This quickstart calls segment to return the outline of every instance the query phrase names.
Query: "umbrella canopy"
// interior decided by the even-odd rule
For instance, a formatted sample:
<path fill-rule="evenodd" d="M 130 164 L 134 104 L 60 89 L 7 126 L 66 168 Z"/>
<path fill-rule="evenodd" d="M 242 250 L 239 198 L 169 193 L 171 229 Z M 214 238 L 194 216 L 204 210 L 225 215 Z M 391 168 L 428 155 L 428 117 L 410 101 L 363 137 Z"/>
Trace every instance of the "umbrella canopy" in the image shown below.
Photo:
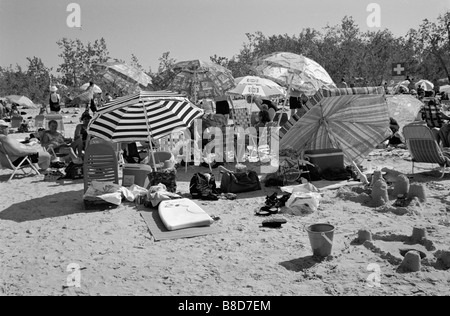
<path fill-rule="evenodd" d="M 268 55 L 265 56 L 255 62 L 254 67 L 257 74 L 263 77 L 269 78 L 280 84 L 298 91 L 308 96 L 312 96 L 320 89 L 325 86 L 328 88 L 336 88 L 336 86 L 326 70 L 315 61 L 304 56 L 285 52 L 281 52 Z"/>
<path fill-rule="evenodd" d="M 423 105 L 421 101 L 414 97 L 410 95 L 404 94 L 398 95 L 390 95 L 386 97 L 389 111 L 389 116 L 395 119 L 398 123 L 401 131 L 405 125 L 413 122 L 417 116 L 419 111 Z"/>
<path fill-rule="evenodd" d="M 93 92 L 96 93 L 102 93 L 102 91 L 100 87 L 98 85 L 94 84 L 94 87 Z M 80 88 L 81 90 L 85 90 L 89 87 L 90 83 L 87 83 L 83 84 Z"/>
<path fill-rule="evenodd" d="M 36 106 L 28 97 L 19 95 L 10 95 L 5 98 L 9 101 L 9 102 L 17 104 L 19 106 L 21 106 L 27 108 L 37 108 L 37 104 Z"/>
<path fill-rule="evenodd" d="M 450 85 L 443 85 L 445 86 L 440 86 L 439 89 L 440 92 L 444 92 L 445 93 L 450 94 Z"/>
<path fill-rule="evenodd" d="M 292 148 L 298 151 L 310 149 L 340 148 L 344 153 L 347 163 L 359 163 L 379 144 L 391 135 L 389 127 L 389 114 L 383 87 L 367 87 L 369 88 L 321 90 L 308 101 L 312 106 L 310 110 L 296 122 L 282 138 L 280 144 L 280 149 Z"/>
<path fill-rule="evenodd" d="M 426 91 L 432 91 L 434 87 L 434 84 L 431 82 L 427 80 L 422 79 L 422 80 L 417 81 L 414 85 L 415 85 L 416 89 L 420 86 Z"/>
<path fill-rule="evenodd" d="M 106 79 L 111 82 L 118 84 L 122 89 L 130 91 L 131 90 L 135 90 L 139 88 L 146 90 L 150 90 L 152 83 L 152 78 L 142 71 L 134 67 L 128 65 L 124 63 L 116 62 L 107 62 L 103 63 L 93 64 L 93 69 L 101 74 Z"/>
<path fill-rule="evenodd" d="M 286 96 L 286 90 L 281 86 L 273 81 L 272 80 L 255 76 L 246 76 L 244 77 L 240 77 L 235 79 L 236 87 L 232 89 L 227 92 L 229 94 L 244 95 L 257 95 L 263 97 L 267 97 Z"/>
<path fill-rule="evenodd" d="M 93 136 L 107 140 L 117 142 L 129 142 L 144 141 L 148 140 L 150 136 L 156 139 L 169 135 L 175 130 L 186 128 L 190 126 L 195 119 L 203 115 L 203 111 L 195 106 L 185 97 L 179 94 L 166 91 L 158 91 L 152 92 L 146 91 L 142 91 L 138 93 L 118 98 L 112 101 L 105 107 L 99 110 L 94 117 L 89 126 L 88 133 Z"/>
<path fill-rule="evenodd" d="M 191 60 L 189 61 L 183 61 L 175 64 L 172 68 L 176 75 L 172 82 L 169 84 L 168 89 L 173 91 L 177 91 L 181 93 L 186 93 L 189 98 L 195 103 L 199 100 L 205 98 L 214 98 L 222 96 L 229 90 L 235 87 L 234 79 L 230 70 L 215 63 L 206 61 L 196 60 Z"/>

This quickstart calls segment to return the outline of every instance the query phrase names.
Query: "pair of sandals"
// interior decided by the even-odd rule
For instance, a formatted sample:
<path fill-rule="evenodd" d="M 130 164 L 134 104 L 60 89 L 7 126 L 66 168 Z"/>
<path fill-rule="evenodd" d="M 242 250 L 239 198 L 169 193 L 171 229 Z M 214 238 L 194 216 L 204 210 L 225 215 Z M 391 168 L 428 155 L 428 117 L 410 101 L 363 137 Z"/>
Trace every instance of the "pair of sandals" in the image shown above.
<path fill-rule="evenodd" d="M 265 206 L 261 207 L 256 213 L 256 215 L 263 216 L 268 216 L 276 214 L 278 214 L 280 209 L 285 206 L 286 202 L 287 202 L 291 195 L 292 194 L 285 194 L 280 198 L 279 199 L 277 193 L 274 193 L 270 196 L 266 196 Z"/>

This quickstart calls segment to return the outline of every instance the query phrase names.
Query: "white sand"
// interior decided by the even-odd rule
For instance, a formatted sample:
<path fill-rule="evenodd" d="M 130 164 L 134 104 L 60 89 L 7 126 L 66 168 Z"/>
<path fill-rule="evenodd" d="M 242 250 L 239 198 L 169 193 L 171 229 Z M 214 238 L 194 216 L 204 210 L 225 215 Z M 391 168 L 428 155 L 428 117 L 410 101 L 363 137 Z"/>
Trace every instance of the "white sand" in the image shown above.
<path fill-rule="evenodd" d="M 43 182 L 43 176 L 17 177 L 7 184 L 11 170 L 0 170 L 0 295 L 250 295 L 289 296 L 310 295 L 450 295 L 450 272 L 436 262 L 440 251 L 450 251 L 450 215 L 447 209 L 449 202 L 450 176 L 446 175 L 443 180 L 438 180 L 438 172 L 429 172 L 433 165 L 419 164 L 411 183 L 422 183 L 426 186 L 428 199 L 425 203 L 402 210 L 395 208 L 372 208 L 362 204 L 362 198 L 353 192 L 333 190 L 325 192 L 318 211 L 306 217 L 277 214 L 288 221 L 281 229 L 261 228 L 264 218 L 254 216 L 254 211 L 264 204 L 265 196 L 274 192 L 276 188 L 264 188 L 258 192 L 240 194 L 235 201 L 211 201 L 199 203 L 208 214 L 221 217 L 214 225 L 221 227 L 223 233 L 193 238 L 155 242 L 134 204 L 125 203 L 117 209 L 106 211 L 84 211 L 82 199 L 83 181 Z M 320 222 L 330 223 L 336 227 L 333 245 L 333 257 L 321 262 L 314 261 L 305 226 Z M 377 150 L 372 157 L 372 166 L 395 166 L 396 170 L 406 173 L 412 172 L 406 151 Z M 420 272 L 402 273 L 397 270 L 402 258 L 398 250 L 419 247 L 427 254 Z M 430 250 L 418 245 L 409 245 L 400 240 L 410 235 L 414 227 L 425 227 L 435 250 Z M 194 172 L 207 170 L 203 168 L 189 167 L 187 174 L 180 168 L 178 172 L 178 189 L 183 194 L 188 193 L 189 181 Z M 74 262 L 81 267 L 81 288 L 66 287 L 69 274 L 67 267 Z M 374 235 L 373 247 L 353 243 L 361 228 L 369 228 Z M 369 264 L 377 264 L 380 269 L 380 286 L 369 287 L 377 280 L 368 269 Z M 74 124 L 66 124 L 67 136 L 72 137 Z M 78 123 L 78 120 L 68 115 L 66 122 Z M 219 170 L 215 169 L 216 179 L 219 180 Z"/>

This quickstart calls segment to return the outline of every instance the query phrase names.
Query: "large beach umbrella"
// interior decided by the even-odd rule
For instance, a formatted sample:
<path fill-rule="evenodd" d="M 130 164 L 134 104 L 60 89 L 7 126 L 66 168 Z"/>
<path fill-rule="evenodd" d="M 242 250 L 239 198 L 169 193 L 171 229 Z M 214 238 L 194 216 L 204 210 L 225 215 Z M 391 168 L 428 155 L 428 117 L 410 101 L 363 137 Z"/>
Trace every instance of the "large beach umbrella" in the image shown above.
<path fill-rule="evenodd" d="M 417 88 L 416 89 L 420 86 L 421 87 L 426 91 L 432 91 L 434 87 L 434 84 L 428 80 L 425 80 L 423 79 L 418 81 L 413 85 Z"/>
<path fill-rule="evenodd" d="M 21 95 L 10 95 L 5 98 L 9 101 L 9 102 L 17 104 L 19 106 L 21 106 L 27 108 L 37 108 L 37 107 L 28 97 Z"/>
<path fill-rule="evenodd" d="M 93 92 L 96 93 L 102 93 L 102 90 L 98 85 L 94 84 L 94 87 Z M 90 82 L 86 83 L 81 86 L 80 87 L 81 90 L 85 90 L 89 87 L 90 83 L 88 83 Z"/>
<path fill-rule="evenodd" d="M 444 85 L 439 87 L 439 91 L 442 92 L 449 94 L 450 94 L 450 85 Z"/>
<path fill-rule="evenodd" d="M 290 89 L 296 90 L 308 96 L 312 96 L 320 89 L 324 87 L 329 88 L 336 88 L 336 86 L 327 72 L 323 67 L 313 60 L 302 55 L 285 52 L 279 52 L 277 53 L 269 54 L 257 60 L 254 64 L 255 71 L 260 76 L 268 78 Z"/>
<path fill-rule="evenodd" d="M 342 150 L 345 156 L 346 163 L 359 163 L 379 144 L 391 135 L 389 127 L 389 115 L 388 108 L 383 87 L 369 87 L 354 89 L 339 89 L 321 90 L 308 101 L 312 108 L 295 123 L 283 137 L 280 142 L 280 149 L 292 148 L 300 152 L 309 149 L 318 149 L 337 148 Z"/>
<path fill-rule="evenodd" d="M 390 95 L 386 96 L 387 104 L 388 104 L 389 116 L 395 119 L 398 123 L 401 131 L 405 125 L 413 122 L 416 118 L 423 104 L 421 101 L 411 95 L 405 94 L 400 94 L 398 95 Z"/>
<path fill-rule="evenodd" d="M 215 63 L 209 61 L 193 60 L 179 62 L 172 66 L 172 71 L 176 73 L 176 74 L 173 80 L 168 86 L 168 90 L 184 93 L 195 103 L 199 100 L 205 98 L 214 98 L 222 96 L 229 90 L 235 87 L 235 83 L 231 71 L 224 67 Z"/>
<path fill-rule="evenodd" d="M 183 129 L 189 127 L 195 119 L 203 115 L 203 111 L 195 106 L 185 97 L 176 93 L 165 91 L 141 91 L 138 93 L 118 98 L 108 103 L 106 107 L 102 108 L 96 113 L 89 126 L 88 131 L 89 135 L 115 142 L 127 142 L 146 141 L 151 138 L 156 139 L 169 135 L 174 131 Z"/>
<path fill-rule="evenodd" d="M 232 89 L 227 92 L 229 94 L 242 95 L 246 96 L 247 95 L 265 97 L 277 97 L 286 95 L 286 90 L 281 86 L 275 82 L 269 79 L 263 78 L 256 76 L 246 76 L 244 77 L 240 77 L 235 79 L 236 87 Z"/>
<path fill-rule="evenodd" d="M 105 79 L 111 82 L 116 84 L 123 89 L 127 91 L 131 91 L 139 89 L 147 90 L 151 90 L 152 85 L 152 81 L 151 77 L 139 69 L 128 65 L 124 63 L 116 62 L 108 62 L 104 63 L 100 63 L 94 64 L 92 66 L 94 70 L 99 72 Z"/>

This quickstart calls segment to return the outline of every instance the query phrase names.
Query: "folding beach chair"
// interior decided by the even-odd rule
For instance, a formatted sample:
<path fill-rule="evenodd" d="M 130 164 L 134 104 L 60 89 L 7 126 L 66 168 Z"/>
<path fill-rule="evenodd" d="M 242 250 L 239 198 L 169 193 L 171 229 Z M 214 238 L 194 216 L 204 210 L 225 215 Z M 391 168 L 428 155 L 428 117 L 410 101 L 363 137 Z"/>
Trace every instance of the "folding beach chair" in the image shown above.
<path fill-rule="evenodd" d="M 21 157 L 22 159 L 19 165 L 16 167 L 11 160 L 2 142 L 0 140 L 0 166 L 5 169 L 9 169 L 14 171 L 13 172 L 7 182 L 11 181 L 18 171 L 20 170 L 26 174 L 30 174 L 31 172 L 35 172 L 38 176 L 40 173 L 36 167 L 35 167 L 31 161 L 28 156 Z M 30 172 L 27 173 L 23 170 L 26 168 L 31 168 Z"/>
<path fill-rule="evenodd" d="M 414 163 L 427 163 L 438 164 L 442 169 L 442 174 L 440 180 L 445 175 L 446 167 L 450 166 L 450 154 L 441 150 L 431 129 L 427 126 L 423 124 L 411 123 L 413 124 L 406 125 L 403 129 L 403 134 L 407 143 L 407 147 L 412 157 L 412 173 L 414 173 Z"/>
<path fill-rule="evenodd" d="M 86 192 L 92 182 L 92 181 L 107 182 L 112 182 L 116 184 L 119 184 L 118 168 L 119 170 L 117 154 L 112 144 L 104 141 L 97 141 L 90 142 L 86 149 L 84 160 L 84 192 Z"/>

